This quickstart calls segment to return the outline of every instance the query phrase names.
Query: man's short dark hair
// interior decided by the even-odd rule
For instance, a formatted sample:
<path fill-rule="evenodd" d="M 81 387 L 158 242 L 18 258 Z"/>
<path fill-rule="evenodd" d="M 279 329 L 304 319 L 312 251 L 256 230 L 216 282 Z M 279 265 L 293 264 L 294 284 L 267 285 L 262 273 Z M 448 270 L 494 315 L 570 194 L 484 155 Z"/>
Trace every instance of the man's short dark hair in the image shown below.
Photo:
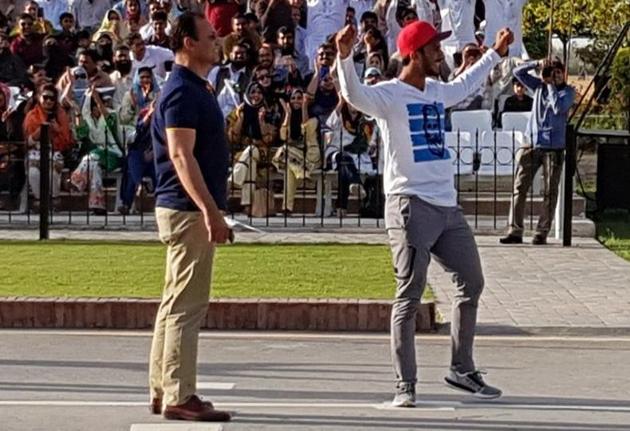
<path fill-rule="evenodd" d="M 243 14 L 239 12 L 232 17 L 232 21 L 236 21 L 240 19 L 248 20 L 248 18 Z"/>
<path fill-rule="evenodd" d="M 255 13 L 251 12 L 244 14 L 244 16 L 249 22 L 253 22 L 258 23 L 259 21 L 259 20 Z"/>
<path fill-rule="evenodd" d="M 23 20 L 28 19 L 32 21 L 34 21 L 34 17 L 27 13 L 21 13 L 19 16 L 19 20 Z"/>
<path fill-rule="evenodd" d="M 205 20 L 205 16 L 199 13 L 185 12 L 177 18 L 172 30 L 170 46 L 172 51 L 176 53 L 181 51 L 184 46 L 184 41 L 187 36 L 194 40 L 198 40 L 197 27 L 197 20 Z"/>
<path fill-rule="evenodd" d="M 360 19 L 360 23 L 362 23 L 368 19 L 373 19 L 377 21 L 378 21 L 378 17 L 376 13 L 372 11 L 366 11 L 361 15 Z"/>
<path fill-rule="evenodd" d="M 404 8 L 398 9 L 396 13 L 396 21 L 400 23 L 402 23 L 405 17 L 411 14 L 416 15 L 414 16 L 418 17 L 417 10 L 411 7 L 406 7 Z"/>
<path fill-rule="evenodd" d="M 132 46 L 135 40 L 140 39 L 144 40 L 140 34 L 141 33 L 132 33 L 126 37 L 126 43 L 128 46 Z"/>
<path fill-rule="evenodd" d="M 68 12 L 63 12 L 59 17 L 59 23 L 61 24 L 65 19 L 69 18 L 74 20 L 74 16 L 72 13 Z"/>
<path fill-rule="evenodd" d="M 45 68 L 44 65 L 40 64 L 32 64 L 32 65 L 28 67 L 27 72 L 28 75 L 32 77 L 32 76 L 41 71 L 46 69 Z"/>
<path fill-rule="evenodd" d="M 83 55 L 91 58 L 95 63 L 99 61 L 100 57 L 97 51 L 93 49 L 86 49 L 82 51 L 77 55 L 79 56 Z"/>
<path fill-rule="evenodd" d="M 557 58 L 556 58 L 551 62 L 551 66 L 554 70 L 557 69 L 561 69 L 563 72 L 565 68 L 565 67 L 561 60 Z"/>
<path fill-rule="evenodd" d="M 167 13 L 166 12 L 162 10 L 158 10 L 151 15 L 151 21 L 167 21 L 168 17 Z"/>
<path fill-rule="evenodd" d="M 77 40 L 86 39 L 90 39 L 91 37 L 90 32 L 86 30 L 82 30 L 78 32 L 77 33 Z"/>
<path fill-rule="evenodd" d="M 292 27 L 284 26 L 280 26 L 282 27 L 278 28 L 277 33 L 278 35 L 283 34 L 287 35 L 288 34 L 294 35 L 295 37 L 295 31 Z"/>

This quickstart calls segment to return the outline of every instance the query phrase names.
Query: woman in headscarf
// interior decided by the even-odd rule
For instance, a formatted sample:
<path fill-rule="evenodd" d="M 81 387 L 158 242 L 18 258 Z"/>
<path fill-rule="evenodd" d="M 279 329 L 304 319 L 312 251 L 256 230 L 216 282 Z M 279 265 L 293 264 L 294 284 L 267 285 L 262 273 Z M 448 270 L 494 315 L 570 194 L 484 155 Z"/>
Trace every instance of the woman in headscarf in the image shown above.
<path fill-rule="evenodd" d="M 52 82 L 57 82 L 60 77 L 61 77 L 68 67 L 74 67 L 75 63 L 73 58 L 67 54 L 63 48 L 61 48 L 56 38 L 52 36 L 47 36 L 43 42 L 43 53 L 44 57 L 43 66 L 46 71 L 46 75 L 50 78 Z"/>
<path fill-rule="evenodd" d="M 133 21 L 139 21 L 143 26 L 145 22 L 144 17 L 146 13 L 140 0 L 122 0 L 114 6 L 114 10 L 116 10 L 126 22 Z"/>
<path fill-rule="evenodd" d="M 62 154 L 70 151 L 75 144 L 68 117 L 59 104 L 59 94 L 54 84 L 44 84 L 37 91 L 37 103 L 33 109 L 29 111 L 25 118 L 23 126 L 24 134 L 29 147 L 28 160 L 28 173 L 31 190 L 36 202 L 39 201 L 40 167 L 39 168 L 41 128 L 44 123 L 49 124 L 48 134 L 52 155 L 51 159 L 52 175 L 51 189 L 53 200 L 53 205 L 57 205 L 55 201 L 59 196 L 61 181 L 61 174 L 64 164 L 64 158 Z"/>
<path fill-rule="evenodd" d="M 265 103 L 263 86 L 257 82 L 251 82 L 244 93 L 244 102 L 229 116 L 228 123 L 228 138 L 234 151 L 243 150 L 235 156 L 236 161 L 229 179 L 231 185 L 241 188 L 241 203 L 246 213 L 250 212 L 253 194 L 257 187 L 258 176 L 267 173 L 262 167 L 266 167 L 269 159 L 270 147 L 276 138 L 277 128 L 270 117 L 270 112 Z"/>
<path fill-rule="evenodd" d="M 103 172 L 110 172 L 118 168 L 123 154 L 122 149 L 120 129 L 116 113 L 111 106 L 107 106 L 107 101 L 111 101 L 111 96 L 101 98 L 101 94 L 92 86 L 86 93 L 81 113 L 81 127 L 87 130 L 87 142 L 89 146 L 89 152 L 81 160 L 78 167 L 71 174 L 71 183 L 81 191 L 88 189 L 88 207 L 96 215 L 104 215 L 106 211 L 106 204 L 103 186 Z"/>
<path fill-rule="evenodd" d="M 120 109 L 120 120 L 123 125 L 135 127 L 138 119 L 139 112 L 146 107 L 157 97 L 160 88 L 152 69 L 149 67 L 142 67 L 137 69 L 134 75 L 131 88 L 123 97 Z"/>
<path fill-rule="evenodd" d="M 110 9 L 104 17 L 100 27 L 94 34 L 92 38 L 92 42 L 97 42 L 102 33 L 110 33 L 114 43 L 117 44 L 123 42 L 129 33 L 126 22 L 122 20 L 121 14 L 116 9 Z"/>
<path fill-rule="evenodd" d="M 347 212 L 350 191 L 361 199 L 366 195 L 361 180 L 361 174 L 375 175 L 376 171 L 371 158 L 368 153 L 370 140 L 372 132 L 372 123 L 368 121 L 363 114 L 355 109 L 342 98 L 336 110 L 327 119 L 326 126 L 330 131 L 326 133 L 324 138 L 326 146 L 324 152 L 327 168 L 338 171 L 340 179 L 339 190 L 339 196 L 336 210 L 344 216 Z"/>
<path fill-rule="evenodd" d="M 285 173 L 283 201 L 283 213 L 292 214 L 294 207 L 294 201 L 298 180 L 310 179 L 311 173 L 320 167 L 321 162 L 320 147 L 318 141 L 318 121 L 316 117 L 308 118 L 308 108 L 305 102 L 303 90 L 299 89 L 294 89 L 291 94 L 288 103 L 280 99 L 285 115 L 284 120 L 280 129 L 280 140 L 285 143 L 277 151 L 272 161 L 277 170 Z"/>

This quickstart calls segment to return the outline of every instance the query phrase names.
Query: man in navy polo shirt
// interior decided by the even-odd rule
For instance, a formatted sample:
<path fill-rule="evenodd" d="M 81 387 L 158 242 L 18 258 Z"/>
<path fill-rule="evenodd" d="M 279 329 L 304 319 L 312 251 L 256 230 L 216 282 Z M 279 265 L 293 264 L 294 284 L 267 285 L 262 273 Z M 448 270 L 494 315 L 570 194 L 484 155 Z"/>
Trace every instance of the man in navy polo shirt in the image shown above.
<path fill-rule="evenodd" d="M 217 35 L 203 16 L 186 12 L 178 18 L 172 36 L 172 48 L 175 53 L 175 63 L 170 77 L 162 89 L 151 127 L 157 177 L 156 198 L 156 217 L 160 238 L 167 246 L 167 254 L 165 284 L 161 302 L 156 319 L 150 362 L 151 411 L 156 414 L 162 413 L 168 419 L 207 421 L 230 421 L 230 413 L 215 410 L 210 402 L 203 402 L 196 394 L 196 376 L 198 335 L 201 322 L 207 311 L 215 243 L 226 243 L 231 233 L 223 218 L 222 210 L 226 209 L 226 194 L 228 170 L 228 151 L 224 130 L 224 119 L 215 97 L 205 78 L 212 64 L 219 61 Z"/>

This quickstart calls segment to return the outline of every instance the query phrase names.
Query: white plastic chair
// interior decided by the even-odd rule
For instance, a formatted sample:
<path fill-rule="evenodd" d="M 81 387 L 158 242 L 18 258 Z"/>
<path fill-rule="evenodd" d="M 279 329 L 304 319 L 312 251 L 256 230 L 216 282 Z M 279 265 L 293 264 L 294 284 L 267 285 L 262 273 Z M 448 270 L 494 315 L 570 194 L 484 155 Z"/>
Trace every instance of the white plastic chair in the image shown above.
<path fill-rule="evenodd" d="M 496 176 L 511 176 L 515 171 L 515 160 L 519 149 L 523 144 L 524 134 L 517 131 L 497 131 L 495 132 L 484 132 L 482 135 L 482 145 L 480 145 L 481 161 L 481 165 L 479 171 L 479 176 Z M 495 169 L 495 162 L 496 164 L 496 172 Z"/>
<path fill-rule="evenodd" d="M 469 175 L 473 173 L 473 158 L 475 149 L 474 142 L 472 142 L 471 135 L 469 132 L 445 132 L 445 145 L 449 148 L 453 162 L 454 170 L 455 174 L 464 175 Z"/>
<path fill-rule="evenodd" d="M 527 124 L 529 120 L 531 113 L 529 112 L 507 112 L 502 114 L 502 120 L 501 122 L 503 131 L 510 132 L 513 130 L 521 132 L 526 133 Z"/>
<path fill-rule="evenodd" d="M 492 131 L 492 113 L 488 110 L 473 110 L 469 111 L 455 111 L 451 113 L 451 123 L 453 132 L 469 132 L 474 140 L 477 130 L 480 136 L 484 131 Z"/>

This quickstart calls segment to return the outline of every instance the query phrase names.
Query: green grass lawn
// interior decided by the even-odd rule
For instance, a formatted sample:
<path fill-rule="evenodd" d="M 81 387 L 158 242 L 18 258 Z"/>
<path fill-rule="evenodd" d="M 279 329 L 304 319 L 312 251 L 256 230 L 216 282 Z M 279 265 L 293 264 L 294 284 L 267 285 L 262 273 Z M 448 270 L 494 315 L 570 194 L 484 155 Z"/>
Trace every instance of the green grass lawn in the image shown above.
<path fill-rule="evenodd" d="M 621 214 L 615 215 L 608 215 L 601 217 L 596 221 L 599 241 L 608 248 L 630 262 L 630 216 Z"/>
<path fill-rule="evenodd" d="M 249 297 L 308 298 L 355 298 L 392 299 L 395 285 L 388 246 L 381 245 L 231 245 L 219 248 L 216 256 L 212 296 L 218 297 L 245 298 Z M 52 241 L 47 243 L 29 242 L 0 242 L 0 273 L 2 277 L 0 296 L 158 297 L 161 292 L 164 268 L 165 247 L 156 243 L 117 243 Z"/>

